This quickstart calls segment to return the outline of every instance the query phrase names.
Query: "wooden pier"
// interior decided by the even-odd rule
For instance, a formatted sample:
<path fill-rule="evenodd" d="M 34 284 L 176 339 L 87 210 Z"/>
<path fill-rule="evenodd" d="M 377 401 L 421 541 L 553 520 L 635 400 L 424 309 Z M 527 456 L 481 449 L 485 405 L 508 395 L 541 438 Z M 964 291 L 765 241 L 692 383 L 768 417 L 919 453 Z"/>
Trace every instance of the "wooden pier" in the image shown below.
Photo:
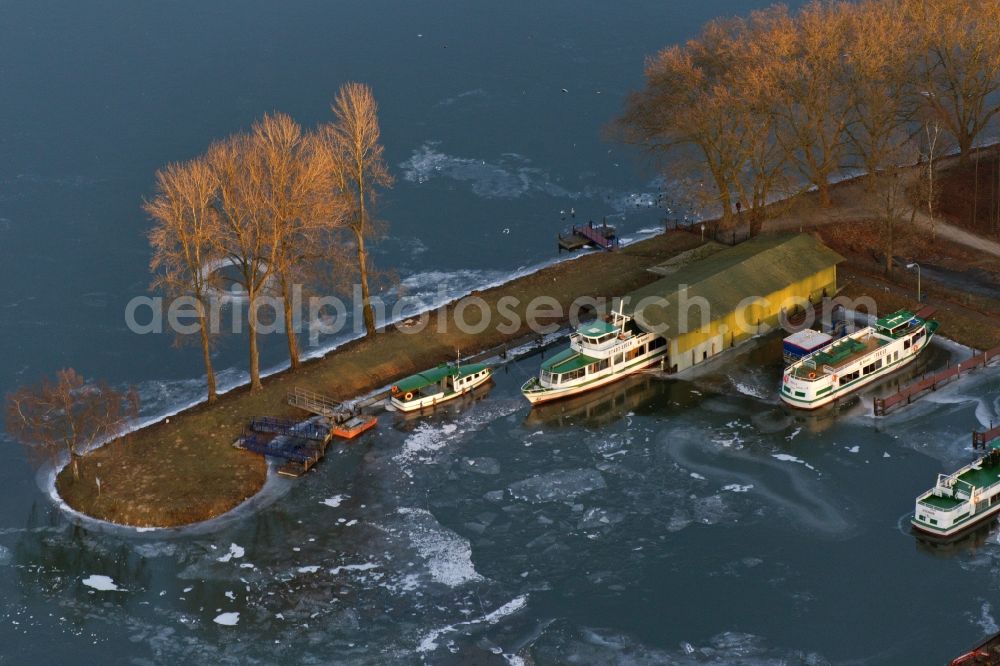
<path fill-rule="evenodd" d="M 989 444 L 998 439 L 1000 439 L 1000 426 L 995 426 L 984 432 L 976 431 L 972 433 L 973 449 L 986 449 Z"/>
<path fill-rule="evenodd" d="M 874 398 L 873 410 L 875 416 L 884 416 L 888 411 L 897 406 L 910 403 L 926 391 L 934 391 L 942 385 L 954 379 L 960 378 L 963 373 L 980 367 L 985 367 L 993 359 L 1000 356 L 1000 346 L 988 351 L 978 354 L 955 365 L 919 380 L 903 388 L 896 394 L 883 398 Z"/>
<path fill-rule="evenodd" d="M 592 221 L 586 225 L 574 225 L 568 235 L 558 234 L 558 245 L 559 251 L 574 251 L 589 246 L 596 247 L 608 251 L 613 250 L 619 246 L 619 241 L 617 237 L 615 227 L 605 223 L 596 227 Z"/>

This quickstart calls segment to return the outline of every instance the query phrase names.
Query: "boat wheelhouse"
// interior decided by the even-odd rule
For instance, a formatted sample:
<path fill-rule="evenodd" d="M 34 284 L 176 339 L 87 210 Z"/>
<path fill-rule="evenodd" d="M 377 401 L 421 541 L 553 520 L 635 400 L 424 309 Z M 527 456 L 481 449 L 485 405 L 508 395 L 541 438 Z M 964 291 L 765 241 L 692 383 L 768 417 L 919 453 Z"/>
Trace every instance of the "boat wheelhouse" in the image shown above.
<path fill-rule="evenodd" d="M 522 393 L 533 405 L 579 394 L 605 385 L 659 363 L 666 354 L 666 341 L 663 337 L 641 331 L 630 317 L 618 312 L 612 314 L 608 320 L 598 320 L 582 325 L 570 337 L 570 347 L 543 363 L 538 377 L 534 377 L 522 386 Z"/>
<path fill-rule="evenodd" d="M 921 318 L 908 311 L 900 310 L 894 314 L 878 319 L 876 324 L 846 336 L 811 353 L 789 366 L 785 371 L 780 393 L 782 400 L 793 407 L 804 409 L 815 409 L 857 390 L 911 363 L 929 344 L 938 327 L 937 321 Z"/>
<path fill-rule="evenodd" d="M 976 526 L 993 517 L 1000 511 L 1000 440 L 996 440 L 985 456 L 949 475 L 940 474 L 934 487 L 917 498 L 911 525 L 920 532 L 938 538 L 949 538 Z"/>
<path fill-rule="evenodd" d="M 401 411 L 408 412 L 430 407 L 459 397 L 488 382 L 493 374 L 491 368 L 483 364 L 472 364 L 464 365 L 456 364 L 442 364 L 433 369 L 407 377 L 393 386 L 391 390 L 391 404 Z"/>

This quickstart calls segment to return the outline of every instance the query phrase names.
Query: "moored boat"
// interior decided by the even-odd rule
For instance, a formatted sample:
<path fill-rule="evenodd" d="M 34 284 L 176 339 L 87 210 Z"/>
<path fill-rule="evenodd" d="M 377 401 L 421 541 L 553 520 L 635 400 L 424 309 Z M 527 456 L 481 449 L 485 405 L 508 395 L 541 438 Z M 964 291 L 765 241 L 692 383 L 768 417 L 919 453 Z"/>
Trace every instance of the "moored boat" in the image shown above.
<path fill-rule="evenodd" d="M 902 310 L 877 320 L 875 325 L 850 334 L 811 353 L 786 368 L 780 392 L 782 400 L 793 407 L 804 409 L 816 409 L 863 387 L 911 363 L 929 344 L 938 327 L 937 321 L 919 317 L 908 311 Z"/>
<path fill-rule="evenodd" d="M 951 538 L 992 518 L 1000 511 L 1000 440 L 996 440 L 987 454 L 974 462 L 949 475 L 940 474 L 934 487 L 917 497 L 914 515 L 910 522 L 916 531 L 937 538 Z"/>
<path fill-rule="evenodd" d="M 570 347 L 543 363 L 539 375 L 529 380 L 522 387 L 522 393 L 533 405 L 580 394 L 609 384 L 629 375 L 660 363 L 667 351 L 666 340 L 658 335 L 644 332 L 636 326 L 632 318 L 616 311 L 608 320 L 598 320 L 582 325 L 570 337 Z"/>
<path fill-rule="evenodd" d="M 454 399 L 466 394 L 489 381 L 493 371 L 485 364 L 472 364 L 464 365 L 456 364 L 442 364 L 435 368 L 408 377 L 395 384 L 391 390 L 391 404 L 401 411 L 410 412 L 431 407 Z"/>

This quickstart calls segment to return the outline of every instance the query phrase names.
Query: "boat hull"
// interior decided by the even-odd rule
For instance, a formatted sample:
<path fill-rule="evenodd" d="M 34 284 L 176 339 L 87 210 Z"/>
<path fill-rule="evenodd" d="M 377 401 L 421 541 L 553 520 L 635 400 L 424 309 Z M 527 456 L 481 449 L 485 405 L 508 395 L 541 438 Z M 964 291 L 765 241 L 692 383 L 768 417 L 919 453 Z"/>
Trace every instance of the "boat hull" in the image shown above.
<path fill-rule="evenodd" d="M 524 396 L 533 406 L 579 395 L 610 384 L 660 363 L 665 354 L 665 349 L 663 353 L 657 353 L 639 362 L 633 367 L 618 371 L 611 372 L 606 375 L 583 384 L 567 387 L 563 389 L 548 389 L 537 391 L 521 390 Z"/>
<path fill-rule="evenodd" d="M 973 516 L 967 520 L 945 530 L 938 530 L 928 525 L 918 522 L 915 516 L 910 520 L 912 528 L 922 536 L 939 541 L 949 541 L 995 519 L 1000 511 L 1000 503 L 980 513 Z"/>

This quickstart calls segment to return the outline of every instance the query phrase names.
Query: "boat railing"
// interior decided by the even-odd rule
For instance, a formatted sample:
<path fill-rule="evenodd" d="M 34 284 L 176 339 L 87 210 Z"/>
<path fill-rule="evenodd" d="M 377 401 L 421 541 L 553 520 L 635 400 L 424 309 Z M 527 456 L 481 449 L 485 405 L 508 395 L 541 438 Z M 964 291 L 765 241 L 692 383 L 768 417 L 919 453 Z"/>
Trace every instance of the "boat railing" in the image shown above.
<path fill-rule="evenodd" d="M 962 474 L 972 468 L 970 466 L 950 475 L 943 474 L 939 474 L 936 489 L 942 491 L 949 491 L 951 497 L 957 501 L 963 502 L 972 500 L 977 491 L 979 495 L 985 494 L 989 491 L 1000 487 L 1000 479 L 989 485 L 990 486 L 980 487 L 958 478 Z M 935 507 L 938 511 L 946 513 L 958 510 L 962 505 L 960 504 L 948 509 L 943 509 L 939 507 Z M 962 492 L 969 496 L 965 500 L 961 499 L 956 494 L 960 492 Z"/>

